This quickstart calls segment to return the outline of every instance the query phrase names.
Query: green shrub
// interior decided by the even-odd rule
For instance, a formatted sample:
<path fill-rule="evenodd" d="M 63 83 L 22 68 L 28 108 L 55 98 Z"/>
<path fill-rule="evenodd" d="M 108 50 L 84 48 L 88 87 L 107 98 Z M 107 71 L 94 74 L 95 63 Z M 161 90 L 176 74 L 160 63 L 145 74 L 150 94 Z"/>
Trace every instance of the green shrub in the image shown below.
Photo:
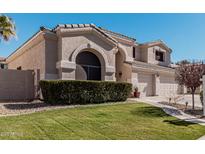
<path fill-rule="evenodd" d="M 88 81 L 66 80 L 55 80 L 49 81 L 45 80 L 41 80 L 40 85 L 43 97 L 45 102 L 52 104 L 83 104 L 96 103 L 111 102 L 124 101 L 127 99 L 131 92 L 132 88 L 132 84 L 128 83 L 119 82 L 99 81 Z"/>
<path fill-rule="evenodd" d="M 203 106 L 203 91 L 201 91 L 200 94 L 200 99 Z"/>

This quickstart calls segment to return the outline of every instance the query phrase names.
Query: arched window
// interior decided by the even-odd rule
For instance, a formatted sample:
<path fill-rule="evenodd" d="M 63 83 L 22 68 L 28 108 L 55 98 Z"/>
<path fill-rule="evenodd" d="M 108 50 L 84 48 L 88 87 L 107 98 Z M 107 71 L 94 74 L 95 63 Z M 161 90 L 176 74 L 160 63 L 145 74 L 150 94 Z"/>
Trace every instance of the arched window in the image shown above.
<path fill-rule="evenodd" d="M 81 52 L 77 55 L 76 60 L 77 67 L 76 68 L 76 79 L 79 80 L 101 80 L 101 64 L 97 56 L 94 54 L 88 51 L 84 51 L 82 52 Z"/>

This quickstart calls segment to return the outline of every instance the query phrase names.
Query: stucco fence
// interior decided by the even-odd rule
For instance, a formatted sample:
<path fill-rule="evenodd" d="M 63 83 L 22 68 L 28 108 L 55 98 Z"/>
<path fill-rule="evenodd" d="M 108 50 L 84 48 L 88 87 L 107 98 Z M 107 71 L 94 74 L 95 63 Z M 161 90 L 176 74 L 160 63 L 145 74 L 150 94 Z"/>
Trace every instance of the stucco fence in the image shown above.
<path fill-rule="evenodd" d="M 9 70 L 1 69 L 0 72 L 0 101 L 15 101 L 30 100 L 34 99 L 34 72 L 30 70 Z"/>
<path fill-rule="evenodd" d="M 205 74 L 203 77 L 203 98 L 204 96 L 203 103 L 203 114 L 205 117 Z"/>

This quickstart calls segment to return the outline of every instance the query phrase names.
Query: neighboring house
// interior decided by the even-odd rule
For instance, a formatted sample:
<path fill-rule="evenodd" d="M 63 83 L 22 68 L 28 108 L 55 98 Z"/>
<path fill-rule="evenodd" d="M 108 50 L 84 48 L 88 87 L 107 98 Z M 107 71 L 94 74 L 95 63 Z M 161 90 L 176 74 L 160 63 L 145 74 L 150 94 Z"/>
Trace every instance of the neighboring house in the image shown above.
<path fill-rule="evenodd" d="M 7 69 L 6 60 L 4 57 L 0 57 L 0 69 Z"/>
<path fill-rule="evenodd" d="M 117 81 L 129 82 L 133 84 L 133 87 L 138 87 L 141 94 L 141 96 L 152 96 L 154 95 L 169 96 L 177 94 L 179 91 L 178 85 L 175 81 L 175 70 L 171 66 L 171 61 L 170 56 L 172 51 L 163 41 L 159 40 L 142 44 L 138 42 L 133 38 L 117 33 L 98 27 L 93 24 L 65 24 L 57 26 L 51 30 L 43 27 L 26 42 L 9 56 L 7 57 L 6 61 L 9 69 L 31 70 L 35 70 L 35 84 L 37 87 L 39 79 L 80 80 L 94 80 Z"/>

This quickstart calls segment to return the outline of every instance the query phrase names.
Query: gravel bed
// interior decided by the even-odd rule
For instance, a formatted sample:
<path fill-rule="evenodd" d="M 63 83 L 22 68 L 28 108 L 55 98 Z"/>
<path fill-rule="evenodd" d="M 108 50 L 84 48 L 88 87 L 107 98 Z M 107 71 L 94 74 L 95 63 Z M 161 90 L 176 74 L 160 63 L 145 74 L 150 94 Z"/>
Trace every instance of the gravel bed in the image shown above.
<path fill-rule="evenodd" d="M 0 116 L 7 116 L 18 115 L 32 113 L 41 111 L 50 110 L 48 109 L 63 108 L 68 107 L 68 105 L 66 106 L 67 105 L 55 106 L 49 105 L 43 102 L 39 101 L 34 101 L 36 102 L 14 102 L 4 103 L 0 103 Z"/>
<path fill-rule="evenodd" d="M 137 103 L 133 101 L 124 102 L 108 103 L 96 104 L 78 105 L 50 105 L 45 103 L 41 101 L 34 101 L 32 102 L 14 102 L 4 103 L 0 103 L 0 117 L 3 116 L 12 116 L 19 115 L 28 114 L 36 112 L 45 111 L 55 109 L 68 108 L 83 107 L 96 106 L 111 105 L 116 104 L 133 103 Z"/>

